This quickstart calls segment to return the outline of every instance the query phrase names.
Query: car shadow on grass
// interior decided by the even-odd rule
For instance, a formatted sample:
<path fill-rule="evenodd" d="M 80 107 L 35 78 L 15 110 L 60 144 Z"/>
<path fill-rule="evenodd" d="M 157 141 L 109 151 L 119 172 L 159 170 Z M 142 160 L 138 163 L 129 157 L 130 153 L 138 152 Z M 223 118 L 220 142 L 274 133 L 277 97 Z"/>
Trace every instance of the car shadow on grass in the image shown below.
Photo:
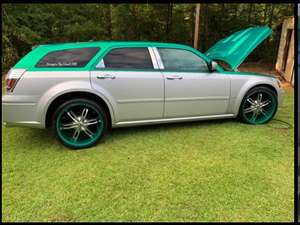
<path fill-rule="evenodd" d="M 157 134 L 158 132 L 163 133 L 167 133 L 183 129 L 193 129 L 197 127 L 204 129 L 210 127 L 217 127 L 225 125 L 233 124 L 235 123 L 240 124 L 242 123 L 235 119 L 219 119 L 217 120 L 200 121 L 180 122 L 174 123 L 156 124 L 128 127 L 119 127 L 111 129 L 103 141 L 105 143 L 109 143 L 114 140 L 117 139 L 122 138 L 122 139 L 126 138 L 130 136 L 143 134 L 144 135 L 149 135 L 149 136 Z"/>

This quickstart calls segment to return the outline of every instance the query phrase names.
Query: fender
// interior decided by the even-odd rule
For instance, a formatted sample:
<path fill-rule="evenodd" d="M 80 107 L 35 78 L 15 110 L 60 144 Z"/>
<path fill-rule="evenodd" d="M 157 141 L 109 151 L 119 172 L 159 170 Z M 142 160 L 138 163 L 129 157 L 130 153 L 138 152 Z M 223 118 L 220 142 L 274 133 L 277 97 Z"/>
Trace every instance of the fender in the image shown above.
<path fill-rule="evenodd" d="M 92 89 L 89 80 L 85 81 L 79 81 L 73 80 L 75 81 L 68 81 L 55 85 L 46 91 L 42 96 L 38 102 L 37 107 L 37 114 L 40 115 L 40 120 L 43 127 L 45 127 L 46 117 L 47 111 L 51 103 L 58 97 L 64 94 L 69 93 L 81 91 L 82 92 L 86 92 L 97 95 L 99 97 L 106 103 L 109 109 L 110 117 L 111 115 L 112 124 L 114 124 L 116 120 L 116 116 L 117 106 L 115 101 L 111 95 L 107 93 L 104 89 L 97 89 L 102 91 L 99 92 Z"/>
<path fill-rule="evenodd" d="M 240 106 L 243 99 L 247 92 L 251 89 L 257 86 L 262 85 L 267 85 L 272 86 L 276 91 L 278 95 L 278 89 L 273 78 L 260 76 L 262 77 L 255 76 L 256 79 L 251 79 L 250 80 L 248 76 L 238 76 L 232 75 L 231 78 L 231 96 L 229 106 L 229 111 L 233 113 L 236 117 L 238 115 Z M 247 79 L 245 78 L 248 77 Z"/>

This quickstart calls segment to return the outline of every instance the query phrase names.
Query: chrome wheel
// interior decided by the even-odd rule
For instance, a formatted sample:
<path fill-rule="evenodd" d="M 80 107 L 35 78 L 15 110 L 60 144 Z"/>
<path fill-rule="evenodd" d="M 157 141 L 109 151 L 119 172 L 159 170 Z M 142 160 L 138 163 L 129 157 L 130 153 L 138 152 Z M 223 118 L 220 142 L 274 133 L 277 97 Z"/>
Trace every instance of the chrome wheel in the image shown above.
<path fill-rule="evenodd" d="M 56 130 L 59 137 L 63 142 L 65 144 L 71 147 L 76 148 L 80 148 L 89 146 L 96 142 L 102 134 L 105 126 L 105 122 L 103 113 L 94 106 L 86 102 L 77 102 L 68 105 L 60 111 L 57 117 L 56 122 Z"/>
<path fill-rule="evenodd" d="M 245 97 L 242 107 L 242 115 L 245 121 L 252 124 L 261 124 L 266 122 L 270 120 L 274 115 L 276 111 L 277 106 L 277 102 L 276 97 L 271 91 L 267 91 L 264 89 L 263 89 L 252 92 Z"/>

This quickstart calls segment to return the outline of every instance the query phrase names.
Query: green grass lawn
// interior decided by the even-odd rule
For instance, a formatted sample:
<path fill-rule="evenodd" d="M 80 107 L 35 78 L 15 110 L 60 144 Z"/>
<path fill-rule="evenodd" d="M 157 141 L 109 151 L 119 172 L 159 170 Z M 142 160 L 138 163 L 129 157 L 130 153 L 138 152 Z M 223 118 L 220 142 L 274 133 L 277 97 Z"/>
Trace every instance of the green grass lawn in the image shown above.
<path fill-rule="evenodd" d="M 103 142 L 90 149 L 78 151 L 71 151 L 62 146 L 49 131 L 29 128 L 2 128 L 2 207 L 3 221 L 293 221 L 294 213 L 294 128 L 287 129 L 279 122 L 274 120 L 266 125 L 254 126 L 241 123 L 235 120 L 216 120 L 214 121 L 114 129 L 107 136 Z M 294 124 L 294 96 L 290 90 L 285 96 L 284 104 L 275 118 Z"/>

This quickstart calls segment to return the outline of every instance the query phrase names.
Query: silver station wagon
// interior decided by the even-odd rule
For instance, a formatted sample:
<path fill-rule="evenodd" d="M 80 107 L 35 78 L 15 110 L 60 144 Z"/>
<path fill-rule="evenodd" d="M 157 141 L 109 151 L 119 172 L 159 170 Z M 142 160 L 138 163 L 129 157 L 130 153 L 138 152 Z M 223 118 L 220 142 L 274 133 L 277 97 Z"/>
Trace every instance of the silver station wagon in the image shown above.
<path fill-rule="evenodd" d="M 272 33 L 271 29 L 267 27 L 250 27 L 221 40 L 204 53 L 186 45 L 169 43 L 130 41 L 107 41 L 72 43 L 39 45 L 20 60 L 9 72 L 6 79 L 6 93 L 2 99 L 2 121 L 8 126 L 14 125 L 53 129 L 58 139 L 65 145 L 74 149 L 85 148 L 96 144 L 103 136 L 110 127 L 117 127 L 163 123 L 239 117 L 243 121 L 250 124 L 262 124 L 271 120 L 275 114 L 281 101 L 283 92 L 280 86 L 280 82 L 273 76 L 254 73 L 238 72 L 237 68 L 256 47 Z"/>

